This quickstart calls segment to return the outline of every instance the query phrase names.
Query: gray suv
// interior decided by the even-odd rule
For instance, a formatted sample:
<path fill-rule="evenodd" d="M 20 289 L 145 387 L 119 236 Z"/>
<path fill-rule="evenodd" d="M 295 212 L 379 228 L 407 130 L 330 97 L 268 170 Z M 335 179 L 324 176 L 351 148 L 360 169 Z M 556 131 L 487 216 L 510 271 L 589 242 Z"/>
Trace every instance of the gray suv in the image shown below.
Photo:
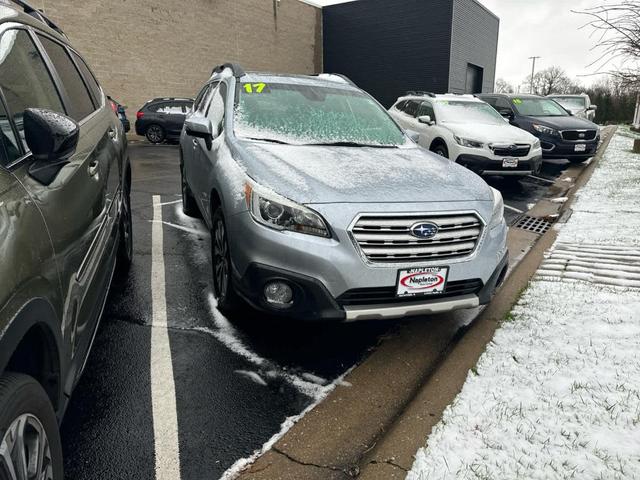
<path fill-rule="evenodd" d="M 0 6 L 0 479 L 63 479 L 62 451 L 58 427 L 70 397 L 84 369 L 117 263 L 125 272 L 132 259 L 132 232 L 129 195 L 131 177 L 123 128 L 100 86 L 82 58 L 69 44 L 67 39 L 47 18 L 24 3 Z"/>
<path fill-rule="evenodd" d="M 416 145 L 373 98 L 339 75 L 299 76 L 244 72 L 240 66 L 227 64 L 218 67 L 197 97 L 181 135 L 181 160 L 183 208 L 187 215 L 202 215 L 212 234 L 213 288 L 221 310 L 231 310 L 240 298 L 259 310 L 305 320 L 344 320 L 384 319 L 470 308 L 488 303 L 507 272 L 506 228 L 501 195 L 473 173 Z"/>

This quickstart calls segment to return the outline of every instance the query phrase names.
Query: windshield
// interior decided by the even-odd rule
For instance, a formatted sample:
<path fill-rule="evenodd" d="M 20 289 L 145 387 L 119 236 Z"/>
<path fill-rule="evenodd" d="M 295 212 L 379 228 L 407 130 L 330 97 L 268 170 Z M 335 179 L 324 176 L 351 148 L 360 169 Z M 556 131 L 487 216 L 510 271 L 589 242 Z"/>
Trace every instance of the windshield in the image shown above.
<path fill-rule="evenodd" d="M 300 145 L 321 144 L 364 145 L 381 146 L 398 146 L 407 143 L 403 133 L 380 106 L 368 96 L 358 91 L 298 84 L 244 83 L 240 85 L 238 103 L 235 114 L 235 135 L 240 137 Z"/>
<path fill-rule="evenodd" d="M 524 116 L 568 116 L 568 113 L 554 101 L 546 98 L 513 98 L 512 102 L 517 111 Z"/>
<path fill-rule="evenodd" d="M 582 97 L 550 97 L 557 102 L 565 108 L 573 110 L 586 109 L 586 99 Z"/>
<path fill-rule="evenodd" d="M 435 103 L 438 117 L 441 122 L 458 123 L 472 123 L 490 125 L 505 125 L 505 120 L 495 109 L 486 103 L 465 101 L 437 100 Z"/>

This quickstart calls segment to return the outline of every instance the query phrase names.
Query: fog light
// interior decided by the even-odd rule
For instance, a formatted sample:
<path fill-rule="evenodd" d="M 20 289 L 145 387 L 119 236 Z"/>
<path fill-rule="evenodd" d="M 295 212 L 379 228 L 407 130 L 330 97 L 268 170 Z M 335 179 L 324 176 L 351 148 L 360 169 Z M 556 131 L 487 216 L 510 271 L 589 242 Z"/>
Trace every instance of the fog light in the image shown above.
<path fill-rule="evenodd" d="M 274 281 L 266 284 L 264 288 L 264 293 L 266 301 L 274 306 L 287 307 L 291 305 L 293 300 L 293 292 L 291 287 L 286 283 L 282 281 Z"/>

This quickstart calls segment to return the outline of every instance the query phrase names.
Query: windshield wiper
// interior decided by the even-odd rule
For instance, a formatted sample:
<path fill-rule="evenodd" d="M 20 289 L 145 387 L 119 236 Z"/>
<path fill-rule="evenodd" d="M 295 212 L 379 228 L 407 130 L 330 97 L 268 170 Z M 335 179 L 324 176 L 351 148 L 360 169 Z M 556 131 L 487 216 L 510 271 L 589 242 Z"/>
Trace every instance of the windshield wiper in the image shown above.
<path fill-rule="evenodd" d="M 269 138 L 255 137 L 242 137 L 249 140 L 263 141 L 267 142 L 272 143 L 287 145 L 292 145 L 289 143 L 281 140 Z"/>
<path fill-rule="evenodd" d="M 337 141 L 333 142 L 311 143 L 306 145 L 313 146 L 337 146 L 358 147 L 384 148 L 399 148 L 395 145 L 373 144 L 367 144 L 355 142 L 347 141 Z"/>

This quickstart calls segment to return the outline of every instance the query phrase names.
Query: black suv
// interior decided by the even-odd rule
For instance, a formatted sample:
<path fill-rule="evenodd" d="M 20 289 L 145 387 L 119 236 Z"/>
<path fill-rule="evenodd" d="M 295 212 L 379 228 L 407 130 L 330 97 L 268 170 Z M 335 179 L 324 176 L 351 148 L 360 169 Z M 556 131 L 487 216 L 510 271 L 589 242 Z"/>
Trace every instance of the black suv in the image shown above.
<path fill-rule="evenodd" d="M 531 133 L 540 139 L 544 159 L 556 158 L 567 159 L 572 162 L 577 163 L 584 162 L 595 154 L 600 140 L 599 127 L 594 123 L 588 120 L 574 116 L 552 99 L 531 95 L 509 94 L 481 94 L 476 96 L 491 105 L 504 117 L 508 119 L 510 123 Z"/>
<path fill-rule="evenodd" d="M 147 102 L 136 114 L 135 128 L 137 135 L 146 137 L 151 143 L 157 144 L 169 140 L 177 141 L 180 136 L 186 115 L 191 110 L 193 103 L 193 99 L 166 98 L 157 98 Z"/>
<path fill-rule="evenodd" d="M 117 263 L 122 273 L 128 269 L 132 256 L 132 231 L 129 196 L 131 176 L 123 127 L 87 64 L 55 25 L 23 2 L 5 3 L 0 11 L 0 479 L 63 479 L 62 452 L 58 424 L 85 366 Z"/>

